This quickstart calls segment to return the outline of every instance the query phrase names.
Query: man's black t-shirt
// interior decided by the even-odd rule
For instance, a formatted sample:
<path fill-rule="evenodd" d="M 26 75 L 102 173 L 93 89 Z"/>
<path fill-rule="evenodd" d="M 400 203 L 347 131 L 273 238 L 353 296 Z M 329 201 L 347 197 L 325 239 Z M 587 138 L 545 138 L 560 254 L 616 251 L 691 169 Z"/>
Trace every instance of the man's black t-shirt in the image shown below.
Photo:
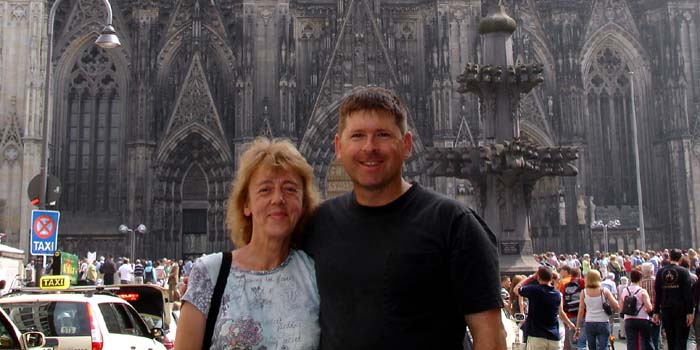
<path fill-rule="evenodd" d="M 691 280 L 688 270 L 676 264 L 669 264 L 658 271 L 656 276 L 654 288 L 655 288 L 655 298 L 654 313 L 658 313 L 665 310 L 667 311 L 671 310 L 687 314 L 692 314 L 694 305 L 692 301 L 691 286 Z"/>
<path fill-rule="evenodd" d="M 459 203 L 413 184 L 409 190 L 390 204 L 380 207 L 363 207 L 355 201 L 354 192 L 324 202 L 309 226 L 304 249 L 315 259 L 316 273 L 320 295 L 321 349 L 332 350 L 354 349 L 461 349 L 465 330 L 464 315 L 501 307 L 499 271 L 495 237 L 480 218 L 471 210 Z"/>

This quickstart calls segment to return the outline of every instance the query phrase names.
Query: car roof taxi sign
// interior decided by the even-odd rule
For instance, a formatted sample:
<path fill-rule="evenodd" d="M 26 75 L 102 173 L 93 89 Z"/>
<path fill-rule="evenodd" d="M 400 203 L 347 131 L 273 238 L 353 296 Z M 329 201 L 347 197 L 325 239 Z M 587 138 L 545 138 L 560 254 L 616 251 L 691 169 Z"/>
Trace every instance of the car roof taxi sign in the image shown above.
<path fill-rule="evenodd" d="M 52 276 L 42 276 L 40 279 L 40 288 L 43 290 L 62 290 L 67 289 L 71 286 L 70 281 L 70 277 L 66 275 L 54 275 Z"/>

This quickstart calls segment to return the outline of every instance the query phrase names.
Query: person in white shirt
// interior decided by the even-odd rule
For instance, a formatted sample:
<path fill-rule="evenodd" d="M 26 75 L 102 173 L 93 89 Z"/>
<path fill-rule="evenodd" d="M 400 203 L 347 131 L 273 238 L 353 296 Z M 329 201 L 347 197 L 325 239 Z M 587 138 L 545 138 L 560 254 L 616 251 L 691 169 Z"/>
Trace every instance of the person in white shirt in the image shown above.
<path fill-rule="evenodd" d="M 608 289 L 613 295 L 615 297 L 617 297 L 618 293 L 618 291 L 617 287 L 615 283 L 615 277 L 614 273 L 609 273 L 606 275 L 606 279 L 602 282 L 601 283 L 601 287 Z"/>
<path fill-rule="evenodd" d="M 132 283 L 133 275 L 133 268 L 128 259 L 124 258 L 123 262 L 119 268 L 118 273 L 120 277 L 120 283 L 123 284 L 128 284 Z"/>

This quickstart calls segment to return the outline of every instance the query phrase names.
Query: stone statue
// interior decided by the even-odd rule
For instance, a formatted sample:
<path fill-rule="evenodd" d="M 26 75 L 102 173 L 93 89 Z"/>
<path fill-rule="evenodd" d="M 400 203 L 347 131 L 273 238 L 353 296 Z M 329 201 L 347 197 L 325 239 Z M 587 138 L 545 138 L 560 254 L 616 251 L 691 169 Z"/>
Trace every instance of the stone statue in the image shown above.
<path fill-rule="evenodd" d="M 587 206 L 584 200 L 584 199 L 583 195 L 579 195 L 579 196 L 577 200 L 577 221 L 579 225 L 586 225 L 587 221 L 586 219 L 587 210 Z"/>
<path fill-rule="evenodd" d="M 590 195 L 589 200 L 590 218 L 590 222 L 592 222 L 596 221 L 596 206 L 594 203 L 594 197 Z"/>

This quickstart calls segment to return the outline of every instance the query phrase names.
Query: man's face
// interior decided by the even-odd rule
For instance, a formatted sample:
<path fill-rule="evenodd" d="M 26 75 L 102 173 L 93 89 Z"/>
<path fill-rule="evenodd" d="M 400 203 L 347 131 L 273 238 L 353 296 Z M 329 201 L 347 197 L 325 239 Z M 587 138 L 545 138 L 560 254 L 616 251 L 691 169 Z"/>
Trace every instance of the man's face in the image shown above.
<path fill-rule="evenodd" d="M 358 110 L 347 116 L 344 130 L 336 135 L 335 142 L 336 158 L 342 162 L 344 168 L 352 180 L 355 187 L 370 191 L 375 191 L 384 189 L 394 185 L 400 186 L 402 179 L 402 171 L 403 161 L 409 157 L 412 149 L 412 137 L 410 133 L 403 135 L 393 116 L 389 112 L 382 110 Z"/>
<path fill-rule="evenodd" d="M 509 278 L 507 278 L 502 281 L 502 287 L 507 289 L 510 288 L 511 284 L 511 279 Z"/>

